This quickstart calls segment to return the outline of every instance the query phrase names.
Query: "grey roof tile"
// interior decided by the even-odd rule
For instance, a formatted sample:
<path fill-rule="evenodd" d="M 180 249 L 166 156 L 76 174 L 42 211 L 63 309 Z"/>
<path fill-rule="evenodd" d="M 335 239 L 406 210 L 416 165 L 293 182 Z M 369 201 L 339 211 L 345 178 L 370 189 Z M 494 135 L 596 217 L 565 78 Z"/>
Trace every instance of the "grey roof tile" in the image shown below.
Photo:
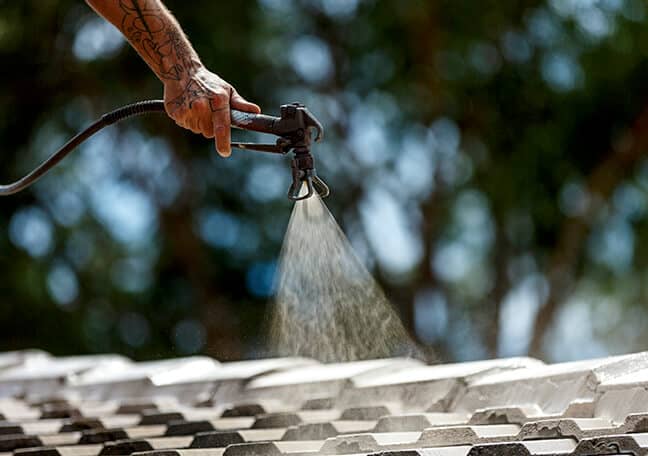
<path fill-rule="evenodd" d="M 71 446 L 56 446 L 29 448 L 16 450 L 14 453 L 15 456 L 98 456 L 98 455 L 102 449 L 102 445 L 75 445 Z"/>
<path fill-rule="evenodd" d="M 325 397 L 337 397 L 346 388 L 352 385 L 352 380 L 368 379 L 384 373 L 395 372 L 421 365 L 420 361 L 407 358 L 386 359 L 327 364 L 291 369 L 276 373 L 262 376 L 249 382 L 244 393 L 246 397 L 264 397 L 279 398 L 289 403 L 292 402 L 301 405 L 309 399 L 317 399 Z"/>
<path fill-rule="evenodd" d="M 335 398 L 331 397 L 321 397 L 309 399 L 304 402 L 301 407 L 302 410 L 314 410 L 329 409 L 334 408 Z"/>
<path fill-rule="evenodd" d="M 525 441 L 521 443 L 526 449 L 530 455 L 567 455 L 574 451 L 577 445 L 577 441 L 569 438 L 561 438 L 559 439 L 542 439 Z"/>
<path fill-rule="evenodd" d="M 379 451 L 384 451 L 414 446 L 421 436 L 421 432 L 395 432 L 393 433 L 368 433 L 344 435 L 340 435 L 326 440 L 321 450 L 322 454 L 344 454 L 365 453 Z"/>
<path fill-rule="evenodd" d="M 341 420 L 339 421 L 331 421 L 311 423 L 306 423 L 288 428 L 282 439 L 287 441 L 296 440 L 321 440 L 343 434 L 348 434 L 372 431 L 376 425 L 376 421 L 364 420 Z"/>
<path fill-rule="evenodd" d="M 636 354 L 534 367 L 490 374 L 471 380 L 467 388 L 459 392 L 451 406 L 451 410 L 463 411 L 495 406 L 516 406 L 522 404 L 531 404 L 540 407 L 544 414 L 560 416 L 566 413 L 572 403 L 580 404 L 596 398 L 598 386 L 619 376 L 628 375 L 647 366 L 648 360 L 646 353 Z"/>
<path fill-rule="evenodd" d="M 62 384 L 73 382 L 75 378 L 91 370 L 108 371 L 131 363 L 127 358 L 117 355 L 78 356 L 59 358 L 54 358 L 50 356 L 37 355 L 25 357 L 21 363 L 0 371 L 0 391 L 5 395 L 15 395 L 40 397 L 50 396 L 55 392 L 59 392 Z"/>
<path fill-rule="evenodd" d="M 103 429 L 120 427 L 122 428 L 135 427 L 140 421 L 140 416 L 132 414 L 130 415 L 125 414 L 123 415 L 116 414 L 111 416 L 105 416 L 94 418 L 85 418 L 76 420 L 72 420 L 69 424 L 76 424 L 83 425 L 85 422 L 92 425 L 88 427 L 97 428 L 103 428 Z"/>
<path fill-rule="evenodd" d="M 647 408 L 642 405 L 648 401 L 648 391 L 640 387 L 632 387 L 628 389 L 615 389 L 598 391 L 598 397 L 595 409 L 595 416 L 606 418 L 614 422 L 623 422 L 629 414 L 645 412 Z"/>
<path fill-rule="evenodd" d="M 162 412 L 154 411 L 152 412 L 144 412 L 141 417 L 139 425 L 143 426 L 150 425 L 156 425 L 167 424 L 172 421 L 176 421 L 183 420 L 184 418 L 183 414 L 179 412 Z"/>
<path fill-rule="evenodd" d="M 259 402 L 254 403 L 248 403 L 230 406 L 222 413 L 221 417 L 238 417 L 247 416 L 247 417 L 270 413 L 271 411 L 265 406 Z"/>
<path fill-rule="evenodd" d="M 197 434 L 192 441 L 189 448 L 224 448 L 232 444 L 239 443 L 243 443 L 246 441 L 242 436 L 239 431 L 213 431 L 209 432 L 202 432 Z M 267 440 L 273 440 L 272 438 Z"/>
<path fill-rule="evenodd" d="M 561 455 L 568 455 L 572 453 L 576 447 L 576 442 L 571 439 L 553 439 L 551 440 L 538 440 L 525 442 L 491 443 L 477 445 L 472 448 L 468 454 L 470 456 L 506 456 Z"/>
<path fill-rule="evenodd" d="M 78 443 L 83 445 L 90 444 L 101 444 L 105 442 L 120 440 L 125 440 L 130 437 L 124 429 L 95 429 L 93 430 L 88 430 L 83 432 L 81 437 Z"/>
<path fill-rule="evenodd" d="M 254 429 L 277 428 L 284 428 L 300 424 L 304 421 L 300 417 L 297 413 L 277 413 L 275 414 L 268 414 L 257 417 L 252 427 Z"/>
<path fill-rule="evenodd" d="M 375 428 L 376 422 L 368 420 L 355 421 L 347 420 L 341 420 L 337 421 L 332 421 L 331 423 L 336 430 L 338 434 L 343 434 L 356 433 L 367 432 L 371 431 Z"/>
<path fill-rule="evenodd" d="M 377 406 L 354 407 L 345 409 L 340 416 L 340 420 L 378 420 L 379 418 L 393 414 L 393 410 L 384 405 L 375 405 Z"/>
<path fill-rule="evenodd" d="M 422 431 L 427 428 L 439 426 L 443 426 L 464 424 L 468 424 L 468 415 L 459 413 L 414 413 L 408 414 L 383 416 L 378 421 L 373 432 L 393 432 L 416 431 Z"/>
<path fill-rule="evenodd" d="M 468 453 L 468 456 L 532 456 L 528 449 L 524 444 L 517 442 L 512 442 L 510 443 L 496 443 L 477 445 L 472 447 Z"/>
<path fill-rule="evenodd" d="M 310 366 L 320 365 L 317 361 L 309 358 L 299 357 L 287 357 L 285 358 L 276 358 L 222 363 L 219 368 L 202 374 L 204 379 L 211 381 L 238 380 L 249 380 L 257 377 L 263 374 L 268 374 Z"/>
<path fill-rule="evenodd" d="M 2 397 L 2 393 L 0 393 L 0 419 L 12 421 L 16 421 L 35 420 L 40 418 L 40 410 L 25 401 L 21 401 L 11 397 Z M 9 393 L 16 390 L 13 388 L 6 388 L 0 384 L 0 392 Z"/>
<path fill-rule="evenodd" d="M 34 447 L 38 447 L 43 446 L 42 442 L 37 436 L 29 435 L 15 434 L 17 435 L 6 435 L 0 436 L 0 452 L 11 452 L 17 449 L 24 448 Z"/>
<path fill-rule="evenodd" d="M 267 456 L 282 455 L 281 451 L 274 442 L 262 442 L 258 443 L 249 443 L 233 444 L 228 446 L 223 454 L 229 456 Z"/>
<path fill-rule="evenodd" d="M 83 431 L 80 439 L 80 443 L 89 444 L 93 444 L 125 439 L 137 439 L 161 436 L 163 436 L 167 427 L 164 425 L 147 425 L 145 426 L 136 426 L 127 428 L 97 429 Z"/>
<path fill-rule="evenodd" d="M 343 419 L 353 419 L 351 418 L 343 418 L 342 415 L 344 413 L 339 410 L 335 409 L 323 409 L 319 410 L 301 410 L 295 413 L 300 417 L 300 419 L 307 423 L 317 422 L 338 420 Z"/>
<path fill-rule="evenodd" d="M 67 433 L 63 433 L 52 435 L 41 435 L 38 437 L 41 442 L 42 446 L 50 446 L 73 445 L 79 443 L 81 436 L 81 432 L 71 432 Z"/>
<path fill-rule="evenodd" d="M 225 456 L 276 456 L 288 454 L 295 455 L 313 453 L 318 453 L 322 447 L 323 441 L 309 441 L 287 442 L 276 441 L 274 442 L 263 442 L 235 444 L 228 446 L 223 454 Z"/>
<path fill-rule="evenodd" d="M 379 375 L 369 375 L 358 376 L 352 379 L 353 388 L 349 388 L 343 391 L 337 401 L 341 404 L 364 405 L 372 405 L 376 403 L 393 402 L 399 402 L 405 411 L 447 411 L 448 404 L 469 379 L 475 379 L 490 373 L 521 369 L 544 365 L 541 361 L 529 358 L 510 358 L 506 359 L 491 360 L 431 366 L 420 366 L 380 373 Z"/>
<path fill-rule="evenodd" d="M 279 428 L 271 428 L 269 429 L 256 429 L 238 430 L 239 433 L 243 438 L 245 442 L 273 441 L 282 440 L 285 433 L 287 429 Z"/>
<path fill-rule="evenodd" d="M 189 448 L 191 449 L 180 449 L 158 450 L 148 451 L 137 453 L 138 456 L 222 456 L 226 448 L 195 449 Z"/>
<path fill-rule="evenodd" d="M 598 418 L 585 418 L 579 419 L 570 418 L 566 419 L 552 419 L 529 422 L 523 425 L 517 438 L 521 440 L 530 439 L 553 438 L 570 437 L 579 440 L 583 438 L 601 435 L 618 433 L 618 429 L 610 421 Z"/>
<path fill-rule="evenodd" d="M 309 359 L 287 358 L 221 364 L 204 356 L 138 364 L 119 356 L 56 358 L 42 352 L 0 354 L 0 456 L 72 456 L 129 455 L 166 456 L 281 455 L 297 456 L 366 455 L 401 456 L 532 455 L 578 455 L 648 454 L 648 353 L 551 365 L 527 357 L 433 366 L 402 358 L 322 365 Z"/>
<path fill-rule="evenodd" d="M 292 426 L 286 430 L 281 440 L 293 441 L 302 440 L 325 440 L 331 437 L 335 437 L 338 433 L 332 423 L 310 423 L 308 424 L 301 424 L 297 426 Z"/>
<path fill-rule="evenodd" d="M 520 426 L 513 424 L 500 424 L 498 425 L 452 426 L 446 426 L 430 428 L 423 431 L 418 442 L 419 446 L 424 447 L 445 446 L 449 444 L 458 445 L 464 443 L 475 444 L 493 442 L 504 442 L 514 440 L 520 430 Z"/>
<path fill-rule="evenodd" d="M 210 421 L 216 430 L 226 430 L 247 429 L 252 427 L 256 421 L 256 417 L 234 417 L 230 418 L 221 418 Z"/>
<path fill-rule="evenodd" d="M 106 443 L 100 453 L 101 456 L 120 455 L 129 455 L 136 452 L 165 449 L 169 449 L 188 448 L 193 439 L 193 436 L 185 436 L 181 437 L 164 437 L 144 439 L 136 439 L 120 440 Z"/>
<path fill-rule="evenodd" d="M 116 393 L 123 397 L 153 398 L 157 395 L 170 395 L 176 383 L 188 382 L 188 376 L 198 373 L 215 369 L 221 363 L 208 357 L 195 356 L 167 360 L 136 363 L 128 363 L 104 368 L 100 366 L 76 376 L 69 381 L 69 391 L 93 399 L 108 399 Z M 188 386 L 184 392 L 178 387 L 175 394 L 194 397 L 211 392 L 209 386 L 198 383 L 196 390 Z M 156 387 L 159 385 L 169 388 Z"/>
<path fill-rule="evenodd" d="M 303 424 L 295 426 L 292 426 L 286 430 L 281 440 L 291 441 L 308 440 L 325 440 L 328 438 L 337 436 L 339 433 L 331 422 L 325 422 L 321 423 L 315 423 Z"/>
<path fill-rule="evenodd" d="M 648 432 L 648 413 L 629 413 L 626 417 L 622 426 L 621 427 L 625 433 L 644 433 Z"/>
<path fill-rule="evenodd" d="M 415 449 L 399 450 L 387 451 L 379 453 L 374 453 L 370 456 L 465 456 L 468 454 L 472 447 L 468 445 L 464 445 L 462 446 L 455 446 L 431 448 Z"/>
<path fill-rule="evenodd" d="M 115 413 L 125 415 L 140 414 L 146 411 L 153 410 L 157 411 L 166 410 L 175 410 L 181 405 L 175 397 L 155 397 L 143 399 L 126 398 L 116 402 L 118 403 L 117 409 Z M 120 397 L 115 390 L 111 396 L 116 397 Z"/>
<path fill-rule="evenodd" d="M 269 441 L 277 441 L 282 439 L 286 431 L 286 428 L 273 428 L 269 429 L 255 429 L 232 431 L 217 431 L 201 433 L 196 435 L 190 446 L 192 448 L 217 448 L 224 447 L 230 444 L 237 443 L 243 443 Z"/>
<path fill-rule="evenodd" d="M 637 436 L 621 435 L 610 435 L 612 436 L 599 437 L 583 440 L 579 442 L 573 452 L 573 456 L 585 456 L 610 455 L 646 455 L 646 445 Z"/>
<path fill-rule="evenodd" d="M 475 410 L 470 419 L 469 424 L 520 424 L 534 419 L 538 419 L 544 416 L 542 410 L 534 403 L 529 405 L 511 406 L 499 406 L 482 408 Z"/>
<path fill-rule="evenodd" d="M 60 431 L 64 424 L 63 420 L 57 419 L 49 419 L 45 420 L 29 421 L 18 424 L 14 423 L 0 423 L 0 434 L 4 435 L 11 434 L 31 434 L 38 435 L 55 434 Z"/>
<path fill-rule="evenodd" d="M 9 368 L 15 367 L 25 363 L 30 362 L 36 359 L 48 359 L 53 357 L 49 353 L 39 350 L 19 350 L 21 351 L 16 351 L 0 353 L 0 370 L 5 370 Z"/>

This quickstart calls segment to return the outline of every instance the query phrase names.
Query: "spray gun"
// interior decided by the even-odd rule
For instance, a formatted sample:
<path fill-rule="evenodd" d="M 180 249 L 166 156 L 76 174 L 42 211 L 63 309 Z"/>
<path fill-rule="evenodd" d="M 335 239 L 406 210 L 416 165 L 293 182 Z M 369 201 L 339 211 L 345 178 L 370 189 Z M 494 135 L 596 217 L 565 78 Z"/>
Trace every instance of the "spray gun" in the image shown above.
<path fill-rule="evenodd" d="M 316 192 L 323 197 L 329 196 L 329 187 L 317 176 L 311 151 L 311 144 L 320 140 L 323 134 L 323 126 L 308 110 L 303 104 L 295 103 L 281 106 L 280 117 L 231 110 L 231 125 L 236 128 L 271 134 L 278 136 L 275 144 L 265 144 L 233 142 L 232 147 L 249 150 L 282 154 L 293 152 L 294 156 L 291 163 L 292 181 L 288 193 L 288 198 L 295 201 L 309 198 Z M 164 102 L 160 100 L 148 100 L 124 106 L 106 114 L 71 139 L 41 164 L 24 177 L 10 184 L 0 186 L 0 196 L 11 195 L 27 188 L 54 167 L 66 156 L 82 143 L 105 127 L 134 116 L 150 113 L 165 113 Z M 307 192 L 302 195 L 301 190 L 305 184 Z M 313 139 L 313 129 L 316 135 Z"/>
<path fill-rule="evenodd" d="M 320 196 L 325 197 L 329 195 L 329 187 L 317 176 L 310 150 L 312 142 L 321 140 L 323 133 L 323 128 L 321 124 L 308 110 L 305 106 L 299 103 L 293 103 L 281 106 L 279 118 L 260 114 L 255 114 L 233 110 L 231 114 L 232 125 L 238 128 L 272 134 L 279 136 L 275 144 L 265 144 L 233 142 L 232 147 L 249 150 L 283 154 L 293 151 L 294 156 L 291 162 L 292 176 L 292 183 L 288 192 L 288 198 L 292 200 L 301 200 L 311 197 L 316 190 Z M 307 193 L 300 197 L 302 185 L 306 185 Z M 312 138 L 313 129 L 317 134 Z"/>

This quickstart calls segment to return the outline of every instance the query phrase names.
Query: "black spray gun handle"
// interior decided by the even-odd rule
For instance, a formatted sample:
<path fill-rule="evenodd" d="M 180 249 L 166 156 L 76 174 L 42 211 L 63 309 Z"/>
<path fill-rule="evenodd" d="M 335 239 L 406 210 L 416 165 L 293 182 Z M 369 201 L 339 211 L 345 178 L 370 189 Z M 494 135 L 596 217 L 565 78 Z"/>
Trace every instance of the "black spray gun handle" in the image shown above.
<path fill-rule="evenodd" d="M 298 147 L 303 144 L 309 147 L 311 140 L 316 142 L 321 140 L 323 136 L 323 126 L 315 116 L 303 105 L 299 103 L 281 105 L 281 115 L 278 117 L 235 110 L 230 110 L 231 125 L 237 128 L 271 134 L 288 139 L 293 143 L 293 147 Z M 316 136 L 312 138 L 313 130 Z"/>
<path fill-rule="evenodd" d="M 278 117 L 262 114 L 258 114 L 231 109 L 230 113 L 231 123 L 232 127 L 247 130 L 271 134 L 273 133 L 275 123 L 281 119 Z"/>

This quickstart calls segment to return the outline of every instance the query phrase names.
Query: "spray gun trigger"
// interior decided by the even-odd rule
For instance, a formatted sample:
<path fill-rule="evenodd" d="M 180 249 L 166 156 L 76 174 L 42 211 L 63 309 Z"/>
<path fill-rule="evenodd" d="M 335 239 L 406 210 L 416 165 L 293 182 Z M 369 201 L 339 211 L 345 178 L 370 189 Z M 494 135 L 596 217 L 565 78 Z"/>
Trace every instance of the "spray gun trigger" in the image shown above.
<path fill-rule="evenodd" d="M 313 129 L 315 132 L 315 136 L 312 141 L 319 142 L 323 137 L 323 132 L 324 130 L 322 125 L 318 119 L 314 116 L 304 106 L 303 110 L 305 123 L 307 129 Z"/>
<path fill-rule="evenodd" d="M 266 144 L 242 142 L 232 142 L 230 147 L 246 150 L 251 150 L 265 152 L 284 154 L 288 153 L 290 149 L 290 142 L 284 138 L 278 138 L 275 144 Z"/>

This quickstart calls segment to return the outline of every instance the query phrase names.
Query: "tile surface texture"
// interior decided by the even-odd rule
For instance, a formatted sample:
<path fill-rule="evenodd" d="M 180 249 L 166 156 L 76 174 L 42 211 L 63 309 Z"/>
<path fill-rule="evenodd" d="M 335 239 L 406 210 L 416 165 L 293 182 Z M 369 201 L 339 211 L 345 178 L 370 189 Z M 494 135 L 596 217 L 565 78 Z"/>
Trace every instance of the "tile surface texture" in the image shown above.
<path fill-rule="evenodd" d="M 415 359 L 398 358 L 327 364 L 300 357 L 224 362 L 201 356 L 138 363 L 119 355 L 58 357 L 36 350 L 0 353 L 0 456 L 284 456 L 332 455 L 413 456 L 648 455 L 648 353 L 548 365 L 532 358 L 514 358 L 429 366 Z"/>

